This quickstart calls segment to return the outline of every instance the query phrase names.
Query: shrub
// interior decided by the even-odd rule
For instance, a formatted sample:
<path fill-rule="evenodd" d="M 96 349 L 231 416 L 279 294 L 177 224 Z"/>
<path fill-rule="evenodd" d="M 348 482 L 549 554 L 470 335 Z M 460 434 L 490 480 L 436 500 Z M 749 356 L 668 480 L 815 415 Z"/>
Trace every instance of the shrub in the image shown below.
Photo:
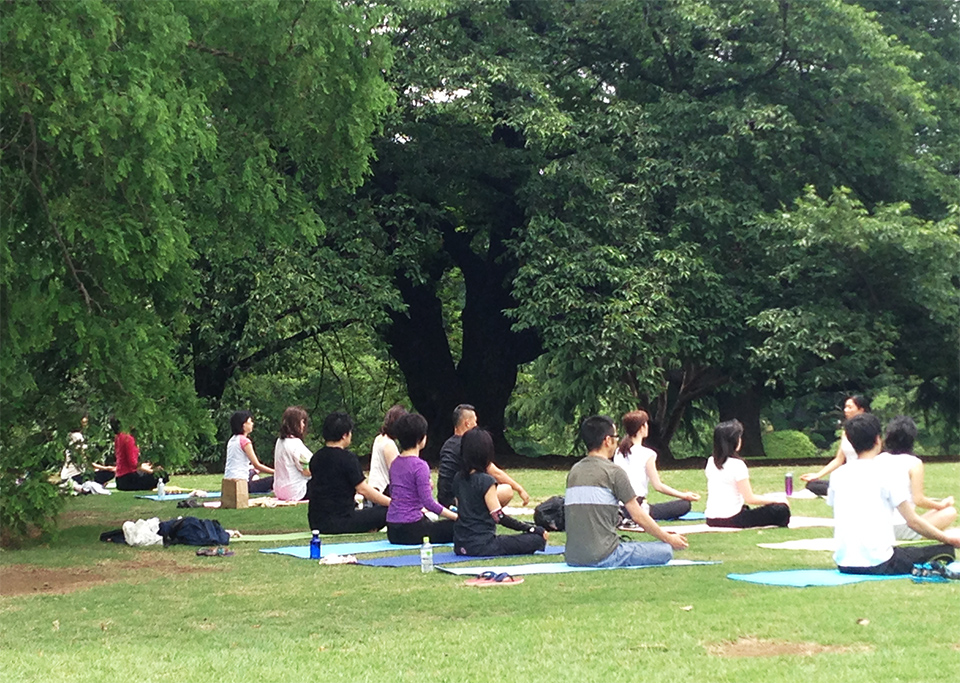
<path fill-rule="evenodd" d="M 770 458 L 783 459 L 815 458 L 819 455 L 816 447 L 809 437 L 802 432 L 793 430 L 783 430 L 764 433 L 762 437 L 766 456 Z"/>

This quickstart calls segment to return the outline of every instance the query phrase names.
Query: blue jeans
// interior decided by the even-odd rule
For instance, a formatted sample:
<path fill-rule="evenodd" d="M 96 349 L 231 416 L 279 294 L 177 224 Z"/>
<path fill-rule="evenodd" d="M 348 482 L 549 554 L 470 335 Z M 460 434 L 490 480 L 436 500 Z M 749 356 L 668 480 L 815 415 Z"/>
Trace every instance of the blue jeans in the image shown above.
<path fill-rule="evenodd" d="M 656 565 L 664 565 L 672 559 L 673 555 L 672 547 L 664 542 L 623 542 L 608 556 L 596 564 L 596 567 L 609 568 Z"/>

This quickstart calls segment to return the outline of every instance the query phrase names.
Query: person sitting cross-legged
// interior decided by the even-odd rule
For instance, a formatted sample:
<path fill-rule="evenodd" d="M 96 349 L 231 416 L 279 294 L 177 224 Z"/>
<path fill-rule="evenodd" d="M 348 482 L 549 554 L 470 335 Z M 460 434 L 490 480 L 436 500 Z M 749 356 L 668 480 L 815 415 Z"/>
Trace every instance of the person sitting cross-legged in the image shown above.
<path fill-rule="evenodd" d="M 325 446 L 314 453 L 308 468 L 310 472 L 308 518 L 311 530 L 317 530 L 325 534 L 344 534 L 377 531 L 386 525 L 387 510 L 391 499 L 372 488 L 366 480 L 361 469 L 358 456 L 347 449 L 352 442 L 353 422 L 346 412 L 333 412 L 325 418 L 322 429 Z M 357 493 L 374 503 L 372 507 L 357 509 L 355 498 Z"/>
<path fill-rule="evenodd" d="M 834 510 L 836 550 L 834 558 L 840 572 L 851 574 L 895 575 L 911 573 L 914 564 L 924 563 L 940 556 L 954 557 L 956 547 L 960 547 L 960 536 L 949 536 L 916 513 L 910 498 L 909 480 L 893 469 L 876 460 L 881 451 L 881 423 L 875 415 L 866 413 L 851 418 L 844 425 L 845 436 L 857 453 L 857 459 L 838 468 L 831 476 L 827 500 Z M 891 518 L 894 509 L 898 510 L 908 527 L 923 537 L 939 542 L 935 545 L 915 546 L 894 546 L 895 538 Z"/>
<path fill-rule="evenodd" d="M 662 565 L 672 560 L 674 550 L 689 547 L 683 536 L 665 531 L 640 507 L 626 472 L 611 461 L 618 444 L 615 424 L 609 417 L 593 416 L 584 420 L 579 433 L 588 450 L 587 457 L 575 464 L 568 475 L 565 499 L 566 560 L 569 565 L 607 567 Z M 619 508 L 622 502 L 632 519 L 660 542 L 621 542 L 617 532 Z"/>

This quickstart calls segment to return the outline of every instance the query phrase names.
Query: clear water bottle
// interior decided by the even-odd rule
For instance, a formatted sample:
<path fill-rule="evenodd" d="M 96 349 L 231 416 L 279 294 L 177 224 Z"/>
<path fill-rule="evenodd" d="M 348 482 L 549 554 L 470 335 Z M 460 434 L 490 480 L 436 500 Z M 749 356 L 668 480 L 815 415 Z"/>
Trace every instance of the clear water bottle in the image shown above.
<path fill-rule="evenodd" d="M 321 542 L 320 535 L 318 530 L 312 530 L 312 538 L 310 542 L 310 559 L 318 560 L 321 559 Z"/>
<path fill-rule="evenodd" d="M 422 545 L 420 550 L 421 570 L 422 573 L 432 572 L 434 568 L 433 557 L 433 548 L 428 537 L 424 537 Z"/>
<path fill-rule="evenodd" d="M 160 478 L 157 484 L 157 492 L 158 498 L 162 500 L 165 498 L 165 488 L 164 479 Z"/>
<path fill-rule="evenodd" d="M 788 497 L 793 495 L 793 472 L 788 472 L 785 476 L 785 493 Z"/>

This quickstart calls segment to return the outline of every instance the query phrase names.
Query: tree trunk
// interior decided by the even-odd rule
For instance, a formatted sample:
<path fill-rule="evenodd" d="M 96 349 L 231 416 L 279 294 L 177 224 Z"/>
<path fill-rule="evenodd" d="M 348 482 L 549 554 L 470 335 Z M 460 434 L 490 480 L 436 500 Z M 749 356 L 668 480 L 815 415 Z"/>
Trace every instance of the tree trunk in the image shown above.
<path fill-rule="evenodd" d="M 760 391 L 754 386 L 734 392 L 722 392 L 717 395 L 720 421 L 725 421 L 737 419 L 744 425 L 741 450 L 741 455 L 752 457 L 764 457 L 765 453 L 762 441 L 762 434 L 760 422 L 761 400 Z"/>

